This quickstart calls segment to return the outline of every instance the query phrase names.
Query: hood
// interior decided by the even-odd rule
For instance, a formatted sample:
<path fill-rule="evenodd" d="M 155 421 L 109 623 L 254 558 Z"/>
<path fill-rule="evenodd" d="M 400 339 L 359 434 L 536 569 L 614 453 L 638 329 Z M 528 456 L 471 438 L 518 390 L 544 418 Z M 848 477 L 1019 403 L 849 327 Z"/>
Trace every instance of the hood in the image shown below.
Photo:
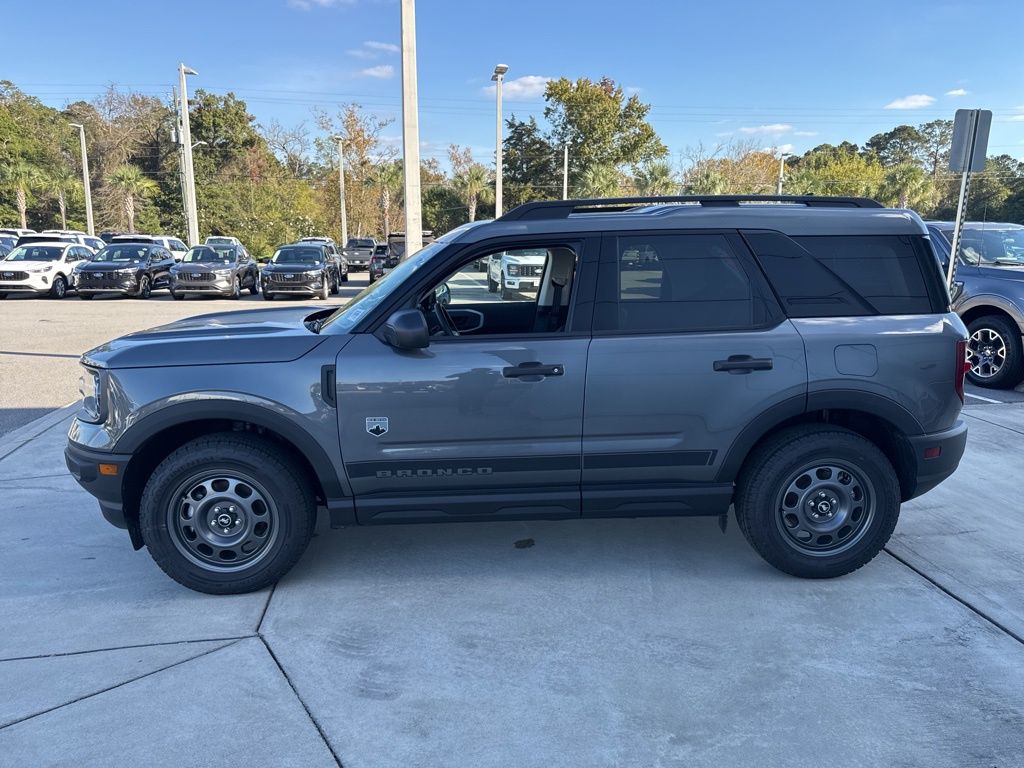
<path fill-rule="evenodd" d="M 536 265 L 544 265 L 546 262 L 546 255 L 518 255 L 506 254 L 502 256 L 502 261 L 509 264 Z"/>
<path fill-rule="evenodd" d="M 201 315 L 118 338 L 85 353 L 82 360 L 89 365 L 104 368 L 135 368 L 176 366 L 250 364 L 287 362 L 303 356 L 324 341 L 325 337 L 315 334 L 304 325 L 303 320 L 321 310 L 307 306 L 289 308 L 248 310 Z"/>
<path fill-rule="evenodd" d="M 87 262 L 77 266 L 78 272 L 112 272 L 116 271 L 138 269 L 142 268 L 142 262 Z"/>
<path fill-rule="evenodd" d="M 261 271 L 266 272 L 286 272 L 290 273 L 321 270 L 325 267 L 324 263 L 309 264 L 307 263 L 291 263 L 281 262 L 279 263 L 269 263 L 264 266 Z"/>
<path fill-rule="evenodd" d="M 56 267 L 62 263 L 58 261 L 24 261 L 20 260 L 16 261 L 9 261 L 0 257 L 0 270 L 7 271 L 27 271 L 47 266 Z"/>
<path fill-rule="evenodd" d="M 1020 266 L 1008 266 L 986 265 L 973 267 L 979 276 L 991 279 L 1003 279 L 1019 281 L 1024 281 L 1024 265 Z"/>

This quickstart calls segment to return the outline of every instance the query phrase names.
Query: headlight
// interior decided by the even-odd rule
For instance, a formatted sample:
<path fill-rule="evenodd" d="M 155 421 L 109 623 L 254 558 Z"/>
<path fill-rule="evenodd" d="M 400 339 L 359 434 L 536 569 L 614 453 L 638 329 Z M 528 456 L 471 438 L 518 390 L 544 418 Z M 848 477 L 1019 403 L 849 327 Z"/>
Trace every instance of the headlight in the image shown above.
<path fill-rule="evenodd" d="M 232 272 L 232 268 L 228 267 L 223 268 L 218 268 L 214 270 L 214 273 L 218 275 L 227 275 Z"/>
<path fill-rule="evenodd" d="M 27 272 L 35 274 L 49 272 L 54 268 L 51 264 L 47 266 L 32 268 L 28 269 Z"/>
<path fill-rule="evenodd" d="M 512 276 L 519 276 L 520 272 L 520 267 L 516 264 L 511 264 L 507 266 L 507 275 Z"/>
<path fill-rule="evenodd" d="M 122 277 L 130 277 L 135 275 L 136 270 L 132 269 L 122 269 L 118 271 L 118 275 Z"/>
<path fill-rule="evenodd" d="M 82 370 L 79 382 L 79 391 L 82 397 L 82 412 L 79 418 L 84 421 L 92 423 L 100 423 L 103 419 L 102 404 L 101 376 L 99 371 L 82 365 Z"/>
<path fill-rule="evenodd" d="M 314 271 L 307 271 L 304 273 L 306 277 L 311 278 L 318 278 L 322 275 L 318 269 Z"/>

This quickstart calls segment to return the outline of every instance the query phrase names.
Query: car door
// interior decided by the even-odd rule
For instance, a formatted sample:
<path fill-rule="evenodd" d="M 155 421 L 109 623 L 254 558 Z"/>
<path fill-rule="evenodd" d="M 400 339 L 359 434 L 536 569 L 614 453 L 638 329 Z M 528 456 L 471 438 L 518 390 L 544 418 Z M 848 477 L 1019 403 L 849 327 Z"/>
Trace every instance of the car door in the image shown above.
<path fill-rule="evenodd" d="M 169 285 L 170 266 L 174 263 L 168 251 L 160 247 L 155 247 L 150 250 L 149 259 L 149 269 L 151 284 L 153 288 L 163 288 Z"/>
<path fill-rule="evenodd" d="M 578 517 L 582 418 L 591 301 L 585 272 L 596 267 L 598 240 L 568 244 L 557 259 L 572 266 L 571 281 L 557 301 L 568 317 L 559 328 L 530 321 L 516 329 L 498 328 L 500 332 L 432 338 L 426 350 L 398 351 L 370 333 L 359 334 L 341 351 L 337 363 L 337 399 L 343 459 L 354 494 L 358 520 L 363 523 L 427 520 L 557 518 Z M 466 257 L 445 281 L 417 286 L 418 297 L 447 284 L 452 314 L 496 300 Z M 531 299 L 536 315 L 545 311 L 543 291 Z"/>
<path fill-rule="evenodd" d="M 609 235 L 604 239 L 587 373 L 583 441 L 582 499 L 584 516 L 708 513 L 727 509 L 732 490 L 730 449 L 747 426 L 769 413 L 783 418 L 801 413 L 805 406 L 807 375 L 802 341 L 796 329 L 785 319 L 756 264 L 738 235 L 726 232 L 629 232 Z"/>

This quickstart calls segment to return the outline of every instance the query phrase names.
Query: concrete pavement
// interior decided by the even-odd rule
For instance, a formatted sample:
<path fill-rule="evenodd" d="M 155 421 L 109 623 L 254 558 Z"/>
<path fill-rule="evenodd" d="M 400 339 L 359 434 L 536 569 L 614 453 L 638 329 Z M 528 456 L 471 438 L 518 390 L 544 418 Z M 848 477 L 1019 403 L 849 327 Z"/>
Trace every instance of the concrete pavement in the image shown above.
<path fill-rule="evenodd" d="M 1024 409 L 1009 404 L 968 408 L 971 431 L 967 458 L 952 481 L 906 507 L 888 552 L 850 577 L 824 582 L 800 581 L 775 572 L 750 551 L 733 524 L 724 537 L 711 519 L 659 519 L 406 526 L 321 531 L 296 569 L 275 589 L 240 597 L 210 597 L 179 588 L 100 517 L 94 502 L 66 474 L 60 454 L 68 413 L 56 413 L 0 438 L 0 618 L 0 766 L 79 765 L 610 766 L 1019 766 L 1024 752 L 1024 612 L 1022 516 L 1016 501 Z"/>

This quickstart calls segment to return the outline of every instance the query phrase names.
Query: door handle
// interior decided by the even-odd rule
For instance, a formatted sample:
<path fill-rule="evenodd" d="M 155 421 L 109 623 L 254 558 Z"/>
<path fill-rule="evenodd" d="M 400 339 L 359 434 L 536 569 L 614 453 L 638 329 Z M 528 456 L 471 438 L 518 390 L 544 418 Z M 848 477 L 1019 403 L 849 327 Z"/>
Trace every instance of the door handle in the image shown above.
<path fill-rule="evenodd" d="M 714 371 L 722 371 L 732 373 L 747 373 L 758 370 L 770 370 L 774 367 L 772 358 L 755 358 L 749 355 L 731 355 L 727 360 L 714 360 L 713 367 Z"/>
<path fill-rule="evenodd" d="M 532 361 L 522 363 L 516 366 L 506 367 L 502 369 L 502 375 L 506 378 L 540 377 L 553 376 L 562 376 L 564 372 L 564 366 L 560 364 L 543 364 L 539 362 Z"/>

